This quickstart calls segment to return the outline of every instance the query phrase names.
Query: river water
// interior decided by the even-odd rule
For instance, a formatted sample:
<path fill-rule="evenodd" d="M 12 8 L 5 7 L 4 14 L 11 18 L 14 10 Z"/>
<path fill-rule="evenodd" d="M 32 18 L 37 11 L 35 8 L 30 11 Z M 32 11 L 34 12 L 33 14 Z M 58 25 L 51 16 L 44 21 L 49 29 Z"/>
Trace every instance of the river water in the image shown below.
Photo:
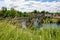
<path fill-rule="evenodd" d="M 55 23 L 49 23 L 45 24 L 42 24 L 42 27 L 60 27 L 60 25 Z"/>
<path fill-rule="evenodd" d="M 52 23 L 47 23 L 43 24 L 45 23 L 39 23 L 41 22 L 34 21 L 32 25 L 33 25 L 38 29 L 42 27 L 48 28 L 59 27 L 60 27 L 60 24 Z M 27 28 L 26 22 L 24 20 L 22 23 L 22 28 L 26 28 L 25 29 Z"/>

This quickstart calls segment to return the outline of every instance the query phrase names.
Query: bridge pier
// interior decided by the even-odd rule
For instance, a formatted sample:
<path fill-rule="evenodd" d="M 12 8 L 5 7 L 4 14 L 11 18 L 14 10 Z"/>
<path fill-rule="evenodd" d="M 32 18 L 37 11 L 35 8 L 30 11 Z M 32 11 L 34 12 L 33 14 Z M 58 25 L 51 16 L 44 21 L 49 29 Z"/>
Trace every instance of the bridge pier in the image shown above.
<path fill-rule="evenodd" d="M 32 26 L 38 27 L 38 24 L 40 27 L 40 25 L 43 21 L 43 17 L 36 16 L 38 17 L 27 17 L 17 19 L 19 18 L 16 19 L 19 20 L 20 20 L 20 23 L 21 27 L 25 29 L 29 27 L 29 28 L 34 27 Z"/>

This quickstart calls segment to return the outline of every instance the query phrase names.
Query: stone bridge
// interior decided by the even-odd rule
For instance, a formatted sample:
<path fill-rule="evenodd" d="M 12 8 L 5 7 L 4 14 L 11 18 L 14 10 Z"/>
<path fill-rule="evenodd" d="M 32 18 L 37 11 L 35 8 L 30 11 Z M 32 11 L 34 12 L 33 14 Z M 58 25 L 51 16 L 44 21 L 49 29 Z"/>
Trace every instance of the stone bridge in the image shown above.
<path fill-rule="evenodd" d="M 40 21 L 40 22 L 45 18 L 42 16 L 33 16 L 29 17 L 24 17 L 16 18 L 16 20 L 23 21 L 27 21 L 25 22 L 30 21 Z"/>
<path fill-rule="evenodd" d="M 33 16 L 29 17 L 23 17 L 15 18 L 14 21 L 17 21 L 19 23 L 20 27 L 24 28 L 28 27 L 37 26 L 39 22 L 40 23 L 43 22 L 44 16 Z"/>
<path fill-rule="evenodd" d="M 16 21 L 20 24 L 18 25 L 23 28 L 35 26 L 38 27 L 39 24 L 40 26 L 42 22 L 43 24 L 43 22 L 46 17 L 46 16 L 42 15 L 43 16 L 35 16 L 27 17 L 23 17 L 15 18 L 14 21 Z M 52 16 L 47 16 L 47 17 L 51 17 L 54 18 Z"/>

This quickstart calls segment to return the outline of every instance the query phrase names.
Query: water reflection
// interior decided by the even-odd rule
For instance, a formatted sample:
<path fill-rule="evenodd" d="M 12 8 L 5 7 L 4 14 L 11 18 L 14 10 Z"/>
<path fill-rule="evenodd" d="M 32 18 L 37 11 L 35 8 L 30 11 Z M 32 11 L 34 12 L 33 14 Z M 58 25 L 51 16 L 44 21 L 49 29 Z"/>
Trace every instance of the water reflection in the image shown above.
<path fill-rule="evenodd" d="M 44 25 L 42 23 L 38 22 L 37 30 L 38 29 L 39 29 Z"/>
<path fill-rule="evenodd" d="M 46 24 L 38 22 L 38 26 L 35 27 L 38 29 L 42 28 L 40 27 L 51 28 L 55 28 L 60 27 L 60 24 L 52 23 L 48 23 Z"/>
<path fill-rule="evenodd" d="M 46 23 L 46 24 L 36 21 L 34 21 L 32 25 L 33 25 L 37 28 L 35 29 L 40 29 L 41 27 L 50 28 L 56 27 L 60 27 L 60 24 L 52 23 Z M 26 29 L 27 28 L 26 21 L 22 21 L 22 28 Z"/>
<path fill-rule="evenodd" d="M 26 29 L 26 21 L 22 21 L 22 23 L 21 24 L 23 29 Z"/>
<path fill-rule="evenodd" d="M 50 28 L 55 27 L 60 27 L 55 23 L 50 23 L 46 24 L 43 24 L 42 28 L 43 27 L 49 28 L 50 26 Z"/>
<path fill-rule="evenodd" d="M 38 26 L 38 22 L 36 21 L 35 20 L 33 25 L 36 27 Z"/>

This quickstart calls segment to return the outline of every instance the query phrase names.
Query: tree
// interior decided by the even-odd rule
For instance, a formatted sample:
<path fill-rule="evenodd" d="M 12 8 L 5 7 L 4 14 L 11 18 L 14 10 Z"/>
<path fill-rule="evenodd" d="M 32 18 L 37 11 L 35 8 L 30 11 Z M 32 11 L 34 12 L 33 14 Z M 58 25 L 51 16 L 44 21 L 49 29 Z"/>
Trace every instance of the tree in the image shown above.
<path fill-rule="evenodd" d="M 49 14 L 49 12 L 47 11 L 44 13 Z"/>
<path fill-rule="evenodd" d="M 46 11 L 42 11 L 40 12 L 44 14 L 45 12 Z"/>
<path fill-rule="evenodd" d="M 7 11 L 7 8 L 6 7 L 2 7 L 0 13 L 0 17 L 6 18 L 5 17 Z"/>
<path fill-rule="evenodd" d="M 38 13 L 38 11 L 36 10 L 34 10 L 33 13 Z"/>
<path fill-rule="evenodd" d="M 10 14 L 9 14 L 13 19 L 15 17 L 17 12 L 15 12 L 17 11 L 13 8 L 10 9 Z"/>
<path fill-rule="evenodd" d="M 6 15 L 6 17 L 10 17 L 10 10 L 7 10 L 5 17 Z"/>
<path fill-rule="evenodd" d="M 22 17 L 22 15 L 23 17 L 22 12 L 17 11 L 16 16 L 18 17 Z"/>
<path fill-rule="evenodd" d="M 7 10 L 7 8 L 6 7 L 2 7 L 1 10 L 2 12 L 6 12 Z"/>

